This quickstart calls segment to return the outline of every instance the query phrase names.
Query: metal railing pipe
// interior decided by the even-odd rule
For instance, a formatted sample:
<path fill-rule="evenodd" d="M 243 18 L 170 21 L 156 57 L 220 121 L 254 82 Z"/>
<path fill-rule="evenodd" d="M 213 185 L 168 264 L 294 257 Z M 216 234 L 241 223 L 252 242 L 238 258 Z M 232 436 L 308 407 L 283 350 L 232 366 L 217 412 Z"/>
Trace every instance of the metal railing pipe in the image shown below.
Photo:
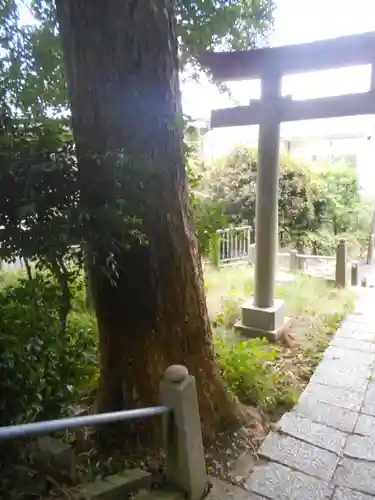
<path fill-rule="evenodd" d="M 34 435 L 43 434 L 56 431 L 77 428 L 87 426 L 98 425 L 141 418 L 146 418 L 167 413 L 171 410 L 165 406 L 156 406 L 153 407 L 106 413 L 53 420 L 36 422 L 32 423 L 0 427 L 0 440 L 12 439 Z"/>

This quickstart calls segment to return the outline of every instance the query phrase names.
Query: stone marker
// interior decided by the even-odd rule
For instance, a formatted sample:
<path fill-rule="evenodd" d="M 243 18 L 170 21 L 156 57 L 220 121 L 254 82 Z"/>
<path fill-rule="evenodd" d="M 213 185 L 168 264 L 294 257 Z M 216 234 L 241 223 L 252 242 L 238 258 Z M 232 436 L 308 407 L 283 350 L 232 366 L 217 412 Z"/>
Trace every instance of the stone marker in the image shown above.
<path fill-rule="evenodd" d="M 69 445 L 49 436 L 42 436 L 37 439 L 36 444 L 31 451 L 31 458 L 35 467 L 40 470 L 48 473 L 55 477 L 60 477 L 64 476 L 74 480 L 76 472 L 75 469 L 75 455 L 72 447 Z"/>
<path fill-rule="evenodd" d="M 359 282 L 359 272 L 358 263 L 357 261 L 353 261 L 351 265 L 351 285 L 354 286 L 358 286 Z"/>
<path fill-rule="evenodd" d="M 346 287 L 348 280 L 348 260 L 347 241 L 344 239 L 340 239 L 337 245 L 336 250 L 336 265 L 335 280 L 336 286 L 341 287 Z"/>
<path fill-rule="evenodd" d="M 166 455 L 166 465 L 167 479 L 171 485 L 180 488 L 187 493 L 189 500 L 201 500 L 206 491 L 208 483 L 202 439 L 201 427 L 196 390 L 195 378 L 189 374 L 185 366 L 173 365 L 167 369 L 160 387 L 160 396 L 161 404 L 171 408 L 171 412 L 166 417 L 164 423 L 164 435 Z"/>
<path fill-rule="evenodd" d="M 140 469 L 131 469 L 121 473 L 103 478 L 87 484 L 81 485 L 78 491 L 78 500 L 116 500 L 121 498 L 125 498 L 129 494 L 140 489 L 151 487 L 152 475 Z"/>
<path fill-rule="evenodd" d="M 289 256 L 289 263 L 290 271 L 293 272 L 298 270 L 298 254 L 297 250 L 291 250 Z"/>

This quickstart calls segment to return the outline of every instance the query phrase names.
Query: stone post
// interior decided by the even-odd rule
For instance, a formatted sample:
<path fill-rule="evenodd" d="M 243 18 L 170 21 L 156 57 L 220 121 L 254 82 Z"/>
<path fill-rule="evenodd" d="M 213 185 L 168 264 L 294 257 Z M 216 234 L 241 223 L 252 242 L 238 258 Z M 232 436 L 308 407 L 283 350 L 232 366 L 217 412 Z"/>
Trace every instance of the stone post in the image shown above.
<path fill-rule="evenodd" d="M 281 87 L 282 75 L 269 74 L 262 76 L 261 89 L 261 113 L 259 125 L 258 158 L 258 163 L 256 187 L 255 240 L 255 287 L 254 296 L 241 307 L 241 320 L 234 326 L 243 335 L 249 337 L 265 337 L 271 341 L 275 340 L 285 320 L 285 306 L 283 301 L 279 299 L 274 300 L 274 292 L 276 269 L 276 255 L 278 244 L 278 190 L 279 168 L 280 127 Z"/>
<path fill-rule="evenodd" d="M 351 265 L 351 285 L 354 286 L 358 286 L 359 282 L 359 272 L 358 261 L 353 261 Z"/>
<path fill-rule="evenodd" d="M 289 255 L 290 271 L 293 272 L 297 271 L 298 269 L 298 254 L 297 250 L 292 250 Z"/>
<path fill-rule="evenodd" d="M 337 245 L 336 250 L 336 265 L 335 280 L 336 286 L 342 287 L 346 287 L 348 282 L 348 262 L 347 241 L 344 239 L 340 239 Z"/>
<path fill-rule="evenodd" d="M 261 80 L 261 93 L 262 113 L 259 128 L 257 181 L 256 186 L 256 236 L 255 285 L 254 306 L 260 308 L 268 308 L 274 306 L 274 292 L 276 265 L 277 237 L 278 225 L 278 187 L 279 165 L 280 131 L 280 120 L 279 111 L 282 79 L 281 75 L 268 75 Z"/>
<path fill-rule="evenodd" d="M 172 365 L 165 372 L 163 381 L 160 387 L 160 394 L 161 404 L 171 408 L 171 412 L 166 417 L 164 421 L 164 436 L 166 455 L 166 471 L 168 483 L 182 490 L 188 495 L 189 500 L 201 500 L 206 491 L 208 482 L 206 469 L 198 404 L 196 390 L 195 378 L 189 374 L 185 366 Z"/>

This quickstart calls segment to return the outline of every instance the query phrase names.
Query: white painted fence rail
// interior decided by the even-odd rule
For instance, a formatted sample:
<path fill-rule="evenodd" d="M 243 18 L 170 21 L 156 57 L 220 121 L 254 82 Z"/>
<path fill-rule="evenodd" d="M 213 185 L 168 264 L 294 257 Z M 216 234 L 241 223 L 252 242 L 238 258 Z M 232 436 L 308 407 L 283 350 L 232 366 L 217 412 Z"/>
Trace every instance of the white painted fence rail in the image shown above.
<path fill-rule="evenodd" d="M 219 266 L 242 261 L 248 261 L 252 259 L 253 251 L 255 247 L 251 242 L 252 226 L 242 226 L 240 227 L 232 227 L 217 231 L 219 238 L 218 253 L 219 251 Z"/>
<path fill-rule="evenodd" d="M 255 259 L 255 243 L 252 242 L 252 226 L 242 226 L 240 227 L 232 227 L 217 231 L 218 239 L 218 244 L 214 251 L 219 255 L 216 261 L 221 266 L 244 262 L 253 264 Z M 336 255 L 316 255 L 299 253 L 295 250 L 284 249 L 276 254 L 277 264 L 277 269 L 285 271 L 300 271 L 310 275 L 324 277 L 330 279 L 335 279 L 336 267 Z M 350 264 L 350 259 L 347 263 Z"/>

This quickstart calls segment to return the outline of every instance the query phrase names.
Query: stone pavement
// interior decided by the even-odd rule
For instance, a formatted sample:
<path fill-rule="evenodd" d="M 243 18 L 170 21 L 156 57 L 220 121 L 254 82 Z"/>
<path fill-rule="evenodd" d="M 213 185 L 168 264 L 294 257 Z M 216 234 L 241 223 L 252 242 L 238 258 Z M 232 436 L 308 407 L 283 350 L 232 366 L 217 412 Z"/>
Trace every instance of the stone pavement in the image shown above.
<path fill-rule="evenodd" d="M 283 415 L 275 430 L 268 435 L 259 452 L 261 460 L 247 480 L 246 487 L 251 494 L 249 499 L 305 500 L 366 500 L 375 499 L 375 289 L 360 288 L 355 313 L 348 315 L 333 338 L 310 382 L 292 411 Z"/>

